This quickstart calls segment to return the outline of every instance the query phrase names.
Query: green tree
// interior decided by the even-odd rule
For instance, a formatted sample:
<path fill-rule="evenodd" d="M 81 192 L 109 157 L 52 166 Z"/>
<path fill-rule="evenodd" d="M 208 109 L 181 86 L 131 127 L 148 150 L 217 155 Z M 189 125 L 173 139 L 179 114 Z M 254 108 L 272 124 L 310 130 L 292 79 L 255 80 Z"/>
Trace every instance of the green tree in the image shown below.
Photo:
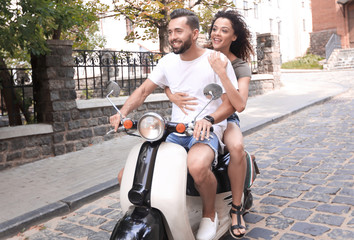
<path fill-rule="evenodd" d="M 155 1 L 145 0 L 127 0 L 123 1 L 119 0 L 113 0 L 115 7 L 115 11 L 119 15 L 123 15 L 133 23 L 134 28 L 144 29 L 144 33 L 142 34 L 135 30 L 130 33 L 125 39 L 130 42 L 132 42 L 137 39 L 147 40 L 148 39 L 159 39 L 159 45 L 160 51 L 165 53 L 169 51 L 168 38 L 168 34 L 167 30 L 168 26 L 168 19 L 169 13 L 178 8 L 185 8 L 193 10 L 198 14 L 201 21 L 202 29 L 205 31 L 212 17 L 216 11 L 222 8 L 234 7 L 233 0 L 159 0 Z"/>
<path fill-rule="evenodd" d="M 106 11 L 107 7 L 98 0 L 87 1 L 79 0 L 19 0 L 15 1 L 11 0 L 1 0 L 0 5 L 0 69 L 6 69 L 11 59 L 27 60 L 38 57 L 40 55 L 48 53 L 49 50 L 46 41 L 50 39 L 66 39 L 74 41 L 74 47 L 79 46 L 85 48 L 92 48 L 96 45 L 102 46 L 103 40 L 93 34 L 98 30 L 98 14 L 102 12 Z M 20 101 L 16 100 L 14 90 L 7 86 L 11 86 L 11 77 L 8 71 L 0 71 L 1 91 L 8 113 L 10 125 L 22 125 L 20 117 Z"/>

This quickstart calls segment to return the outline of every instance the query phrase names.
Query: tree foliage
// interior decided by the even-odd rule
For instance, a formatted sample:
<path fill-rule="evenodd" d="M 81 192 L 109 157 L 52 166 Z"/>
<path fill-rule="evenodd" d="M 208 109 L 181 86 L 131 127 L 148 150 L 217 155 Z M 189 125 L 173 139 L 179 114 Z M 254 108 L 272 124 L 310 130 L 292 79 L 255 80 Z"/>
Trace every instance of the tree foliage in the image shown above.
<path fill-rule="evenodd" d="M 25 109 L 12 87 L 12 80 L 9 72 L 1 69 L 7 69 L 10 64 L 16 65 L 20 62 L 25 62 L 29 63 L 30 57 L 34 57 L 45 54 L 49 51 L 46 41 L 50 39 L 65 39 L 74 41 L 74 47 L 89 48 L 93 48 L 98 45 L 102 45 L 103 41 L 95 33 L 98 29 L 99 13 L 106 11 L 107 7 L 98 0 L 85 1 L 83 0 L 0 0 L 0 81 L 1 97 L 4 99 L 9 118 L 10 125 L 21 125 L 20 108 L 24 115 L 26 115 L 23 109 Z M 16 64 L 13 62 L 13 58 L 17 60 Z"/>
<path fill-rule="evenodd" d="M 2 0 L 0 4 L 0 56 L 5 58 L 7 57 L 18 58 L 27 53 L 35 55 L 45 54 L 48 50 L 45 40 L 52 39 L 66 39 L 74 41 L 75 46 L 79 46 L 92 47 L 91 37 L 98 29 L 98 13 L 105 11 L 108 8 L 98 0 L 85 2 L 82 0 L 8 0 Z M 102 40 L 95 38 L 96 44 L 102 44 Z"/>
<path fill-rule="evenodd" d="M 189 9 L 195 11 L 199 16 L 202 28 L 204 31 L 208 28 L 213 15 L 217 10 L 234 6 L 232 0 L 158 0 L 154 1 L 150 0 L 113 0 L 115 5 L 115 10 L 119 15 L 123 15 L 132 22 L 135 29 L 145 29 L 142 33 L 137 30 L 132 31 L 125 39 L 131 43 L 137 39 L 145 40 L 150 39 L 159 39 L 160 47 L 160 52 L 166 52 L 169 50 L 168 43 L 167 26 L 168 28 L 168 16 L 174 9 L 181 8 Z"/>

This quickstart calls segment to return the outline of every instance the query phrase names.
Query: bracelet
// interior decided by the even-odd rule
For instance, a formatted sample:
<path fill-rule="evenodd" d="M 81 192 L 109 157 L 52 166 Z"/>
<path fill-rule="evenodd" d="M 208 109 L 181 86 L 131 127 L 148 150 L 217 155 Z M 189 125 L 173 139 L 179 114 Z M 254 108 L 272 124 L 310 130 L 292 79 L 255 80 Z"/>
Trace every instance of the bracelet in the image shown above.
<path fill-rule="evenodd" d="M 207 115 L 203 118 L 208 121 L 212 124 L 214 124 L 215 120 L 212 116 L 208 115 Z"/>

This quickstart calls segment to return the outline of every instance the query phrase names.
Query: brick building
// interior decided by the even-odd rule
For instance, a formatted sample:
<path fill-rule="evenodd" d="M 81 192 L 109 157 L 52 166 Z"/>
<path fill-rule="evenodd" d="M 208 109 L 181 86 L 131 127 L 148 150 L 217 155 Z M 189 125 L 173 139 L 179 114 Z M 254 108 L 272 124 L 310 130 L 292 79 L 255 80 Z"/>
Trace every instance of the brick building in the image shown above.
<path fill-rule="evenodd" d="M 337 34 L 340 38 L 340 44 L 342 49 L 349 48 L 354 48 L 354 0 L 311 0 L 312 16 L 312 21 L 313 31 L 311 34 L 311 52 L 318 55 L 325 56 L 325 47 L 327 43 L 333 34 Z"/>

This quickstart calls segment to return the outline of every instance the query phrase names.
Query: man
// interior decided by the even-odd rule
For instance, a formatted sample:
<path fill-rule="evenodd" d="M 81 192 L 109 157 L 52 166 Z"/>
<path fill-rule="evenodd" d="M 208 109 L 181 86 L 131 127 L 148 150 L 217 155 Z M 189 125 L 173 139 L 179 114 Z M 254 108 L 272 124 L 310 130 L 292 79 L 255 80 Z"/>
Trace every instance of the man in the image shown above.
<path fill-rule="evenodd" d="M 182 122 L 186 123 L 191 122 L 206 104 L 208 100 L 203 94 L 203 88 L 210 83 L 217 83 L 222 86 L 220 79 L 209 64 L 208 57 L 212 50 L 207 50 L 200 47 L 196 44 L 199 32 L 199 21 L 197 16 L 193 12 L 183 9 L 177 9 L 170 14 L 170 21 L 168 29 L 169 42 L 172 48 L 173 52 L 163 57 L 149 77 L 139 88 L 135 90 L 125 103 L 121 110 L 122 115 L 125 116 L 142 104 L 148 95 L 152 93 L 155 88 L 159 86 L 163 88 L 167 86 L 174 92 L 184 92 L 191 96 L 196 98 L 198 103 L 193 111 L 186 110 L 188 115 L 184 114 L 176 105 L 173 105 L 171 120 L 174 122 Z M 227 98 L 224 90 L 221 99 L 213 101 L 200 115 L 195 124 L 195 128 L 193 136 L 183 136 L 172 133 L 167 137 L 166 141 L 176 143 L 189 148 L 187 160 L 188 169 L 193 179 L 202 199 L 203 205 L 203 215 L 196 238 L 200 240 L 204 240 L 211 239 L 215 236 L 218 224 L 218 218 L 215 209 L 215 203 L 217 182 L 214 175 L 211 170 L 211 165 L 217 158 L 218 150 L 220 146 L 220 140 L 226 127 L 226 123 L 225 118 L 235 111 Z M 226 77 L 237 84 L 235 74 L 230 62 L 227 62 L 227 75 Z M 121 120 L 119 113 L 110 118 L 111 125 L 117 130 Z M 214 131 L 210 133 L 210 128 L 213 124 Z"/>

